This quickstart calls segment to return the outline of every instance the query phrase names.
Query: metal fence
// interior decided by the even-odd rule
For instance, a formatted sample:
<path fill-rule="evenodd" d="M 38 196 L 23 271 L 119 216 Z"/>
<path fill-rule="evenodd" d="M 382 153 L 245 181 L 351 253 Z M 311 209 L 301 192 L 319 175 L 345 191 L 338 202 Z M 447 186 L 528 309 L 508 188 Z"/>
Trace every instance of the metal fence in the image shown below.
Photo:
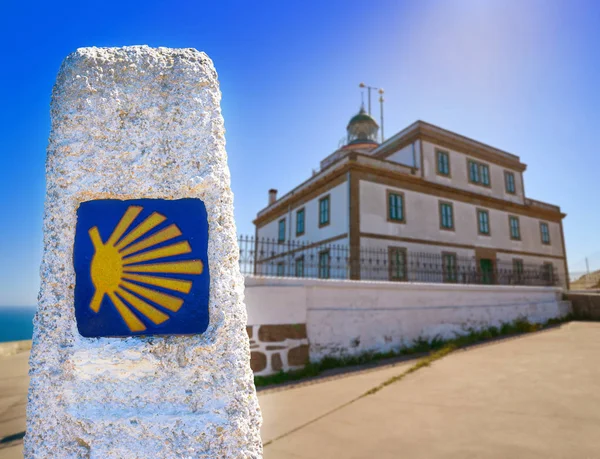
<path fill-rule="evenodd" d="M 239 236 L 238 241 L 240 252 L 240 267 L 242 274 L 248 275 L 337 279 L 358 278 L 362 280 L 400 281 L 440 283 L 445 282 L 471 284 L 525 285 L 546 286 L 559 285 L 562 279 L 553 264 L 526 264 L 519 261 L 497 259 L 492 261 L 487 265 L 473 257 L 460 257 L 452 253 L 438 253 L 414 252 L 392 247 L 388 248 L 360 247 L 357 252 L 359 256 L 351 260 L 351 250 L 347 244 L 325 243 L 314 243 L 291 241 L 281 242 L 270 239 L 258 239 L 248 236 Z"/>

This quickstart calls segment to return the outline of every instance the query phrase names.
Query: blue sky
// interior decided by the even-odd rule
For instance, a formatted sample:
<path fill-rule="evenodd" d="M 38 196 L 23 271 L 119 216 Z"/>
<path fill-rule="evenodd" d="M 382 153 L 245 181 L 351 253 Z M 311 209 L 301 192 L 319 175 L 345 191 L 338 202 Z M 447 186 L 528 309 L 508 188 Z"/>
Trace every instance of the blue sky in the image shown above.
<path fill-rule="evenodd" d="M 519 155 L 529 168 L 524 176 L 527 196 L 560 205 L 568 215 L 564 223 L 570 270 L 583 270 L 588 256 L 592 268 L 600 268 L 600 213 L 595 210 L 600 162 L 597 133 L 600 122 L 600 1 L 470 0 L 246 2 L 242 1 L 126 1 L 81 2 L 71 1 L 36 2 L 2 1 L 0 37 L 4 49 L 0 63 L 0 212 L 0 305 L 30 305 L 36 302 L 42 246 L 45 150 L 49 131 L 49 101 L 56 73 L 64 57 L 79 47 L 147 44 L 151 46 L 192 47 L 207 52 L 214 62 L 220 78 L 238 232 L 253 235 L 252 218 L 265 205 L 269 187 L 285 192 L 307 178 L 322 158 L 335 150 L 349 120 L 360 105 L 359 81 L 386 89 L 386 132 L 389 137 L 418 118 Z"/>

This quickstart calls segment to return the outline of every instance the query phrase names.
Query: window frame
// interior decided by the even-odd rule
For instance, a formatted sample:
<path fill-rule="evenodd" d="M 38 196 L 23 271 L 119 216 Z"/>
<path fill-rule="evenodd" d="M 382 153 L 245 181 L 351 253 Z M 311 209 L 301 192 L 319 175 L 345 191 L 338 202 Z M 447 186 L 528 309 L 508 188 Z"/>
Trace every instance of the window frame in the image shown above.
<path fill-rule="evenodd" d="M 319 251 L 318 256 L 318 278 L 321 279 L 329 279 L 331 278 L 331 274 L 330 270 L 331 266 L 331 262 L 330 249 L 327 249 Z M 327 265 L 323 268 L 321 261 L 323 255 L 327 255 Z M 327 274 L 326 276 L 322 276 L 322 269 L 326 267 Z"/>
<path fill-rule="evenodd" d="M 300 255 L 302 256 L 296 258 L 295 261 L 295 266 L 294 271 L 295 277 L 305 278 L 304 277 L 304 262 L 305 258 L 304 255 Z M 301 264 L 301 275 L 298 275 L 298 268 L 300 262 Z"/>
<path fill-rule="evenodd" d="M 285 261 L 280 261 L 282 262 L 278 262 L 276 266 L 276 271 L 277 277 L 285 277 Z M 281 274 L 280 271 L 280 267 L 281 269 Z"/>
<path fill-rule="evenodd" d="M 406 223 L 406 205 L 405 196 L 404 192 L 397 191 L 389 189 L 386 192 L 386 205 L 387 221 L 393 223 L 398 223 L 402 224 Z M 401 213 L 402 219 L 393 219 L 391 216 L 390 195 L 394 195 L 399 197 L 401 202 Z"/>
<path fill-rule="evenodd" d="M 516 241 L 521 241 L 521 240 L 520 223 L 519 217 L 515 215 L 508 215 L 508 219 L 509 235 L 511 240 Z M 514 219 L 517 223 L 516 227 L 518 231 L 518 237 L 514 237 L 513 234 L 512 227 L 513 229 L 512 222 Z"/>
<path fill-rule="evenodd" d="M 286 228 L 286 218 L 284 217 L 278 221 L 278 243 L 283 243 L 285 242 Z M 283 224 L 283 238 L 282 235 L 282 222 Z"/>
<path fill-rule="evenodd" d="M 408 280 L 407 251 L 406 247 L 388 246 L 388 277 L 389 281 L 404 282 Z M 394 272 L 394 267 L 392 262 L 394 254 L 401 254 L 403 259 L 403 263 L 404 267 L 402 275 L 396 276 Z"/>
<path fill-rule="evenodd" d="M 491 188 L 491 178 L 490 165 L 486 163 L 472 159 L 467 156 L 467 174 L 468 182 L 472 184 L 488 188 Z M 471 173 L 472 169 L 471 164 L 475 165 L 475 169 L 477 174 L 476 180 L 474 180 Z M 487 179 L 487 183 L 484 183 L 484 177 L 488 178 Z M 484 170 L 486 171 L 484 175 Z"/>
<path fill-rule="evenodd" d="M 541 221 L 539 222 L 540 230 L 540 239 L 542 244 L 545 245 L 551 245 L 551 244 L 550 230 L 549 223 Z M 547 237 L 548 237 L 547 241 L 548 242 L 544 241 L 544 233 L 542 229 L 545 226 L 547 230 Z"/>
<path fill-rule="evenodd" d="M 443 283 L 458 283 L 458 258 L 456 252 L 451 252 L 443 251 L 441 254 L 442 259 L 442 263 Z M 450 257 L 454 260 L 452 269 L 449 270 L 446 264 L 446 257 Z"/>
<path fill-rule="evenodd" d="M 483 186 L 489 188 L 491 188 L 491 180 L 490 169 L 489 164 L 481 163 L 479 163 L 480 173 L 481 179 L 482 177 L 481 184 Z M 482 178 L 487 177 L 487 182 L 486 184 Z M 486 173 L 484 174 L 483 172 L 485 169 Z"/>
<path fill-rule="evenodd" d="M 450 155 L 449 151 L 439 149 L 435 148 L 436 154 L 436 171 L 437 175 L 439 175 L 443 177 L 451 178 L 451 172 Z M 444 155 L 447 159 L 447 173 L 442 172 L 440 169 L 440 158 Z"/>
<path fill-rule="evenodd" d="M 512 261 L 512 267 L 513 275 L 517 283 L 522 283 L 524 279 L 524 260 L 521 258 L 513 258 Z"/>
<path fill-rule="evenodd" d="M 455 231 L 455 226 L 453 204 L 452 202 L 448 201 L 439 200 L 438 204 L 439 222 L 439 229 L 447 231 Z M 444 205 L 448 205 L 450 208 L 451 223 L 452 225 L 451 227 L 447 227 L 443 225 L 443 213 L 442 209 Z"/>
<path fill-rule="evenodd" d="M 476 208 L 476 212 L 477 226 L 478 235 L 487 236 L 487 237 L 491 236 L 491 230 L 490 217 L 489 210 L 481 208 Z M 482 232 L 480 223 L 481 223 L 480 217 L 480 213 L 485 213 L 487 217 L 487 232 Z"/>
<path fill-rule="evenodd" d="M 467 175 L 469 183 L 475 184 L 476 185 L 480 185 L 481 179 L 480 177 L 478 163 L 475 161 L 468 158 L 467 159 Z M 474 170 L 477 176 L 473 179 L 471 171 L 472 173 L 473 167 L 471 166 L 475 166 Z"/>
<path fill-rule="evenodd" d="M 305 206 L 296 211 L 296 237 L 301 236 L 305 234 L 306 218 Z M 301 212 L 302 214 L 302 230 L 300 233 L 298 230 L 298 217 Z"/>
<path fill-rule="evenodd" d="M 331 205 L 330 194 L 326 194 L 328 195 L 324 196 L 318 200 L 318 219 L 319 225 L 317 227 L 322 228 L 329 225 L 331 221 Z M 327 220 L 326 222 L 322 222 L 321 218 L 322 214 L 321 205 L 322 207 L 322 202 L 327 202 Z"/>
<path fill-rule="evenodd" d="M 505 185 L 505 192 L 509 194 L 516 195 L 516 181 L 514 172 L 506 170 L 504 171 Z M 512 177 L 512 192 L 509 188 L 509 177 Z"/>
<path fill-rule="evenodd" d="M 542 263 L 541 272 L 542 270 L 542 279 L 547 281 L 551 283 L 549 284 L 554 286 L 555 282 L 554 263 L 546 261 Z M 545 276 L 548 275 L 548 277 Z"/>

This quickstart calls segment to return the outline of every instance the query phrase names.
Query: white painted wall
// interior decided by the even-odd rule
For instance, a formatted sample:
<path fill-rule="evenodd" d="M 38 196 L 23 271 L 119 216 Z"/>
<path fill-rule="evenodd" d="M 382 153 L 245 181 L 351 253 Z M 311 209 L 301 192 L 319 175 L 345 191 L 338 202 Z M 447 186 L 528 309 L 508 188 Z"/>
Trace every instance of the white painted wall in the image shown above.
<path fill-rule="evenodd" d="M 424 177 L 427 180 L 432 181 L 457 188 L 522 204 L 524 203 L 522 180 L 522 173 L 515 170 L 513 170 L 469 156 L 467 152 L 460 152 L 443 147 L 440 147 L 430 142 L 423 141 Z M 489 165 L 491 187 L 486 187 L 469 183 L 468 177 L 467 158 Z M 437 172 L 437 162 L 436 147 L 449 153 L 451 176 L 450 178 L 438 175 Z M 516 194 L 507 193 L 505 189 L 504 174 L 505 169 L 513 172 L 515 177 L 515 188 Z"/>
<path fill-rule="evenodd" d="M 258 229 L 258 236 L 259 240 L 265 238 L 277 240 L 278 236 L 278 227 L 280 219 L 285 219 L 286 223 L 286 241 L 312 242 L 316 242 L 338 236 L 348 232 L 348 226 L 349 206 L 348 201 L 349 195 L 348 182 L 345 181 L 315 198 L 299 206 L 292 207 L 289 212 Z M 330 224 L 324 227 L 319 228 L 318 204 L 320 199 L 329 194 L 330 196 Z M 296 211 L 303 207 L 305 208 L 305 231 L 304 235 L 296 237 Z"/>
<path fill-rule="evenodd" d="M 493 209 L 489 209 L 491 236 L 478 235 L 476 206 L 465 202 L 446 200 L 453 203 L 455 231 L 440 230 L 439 220 L 439 198 L 435 196 L 361 180 L 360 185 L 360 232 L 393 236 L 409 237 L 434 241 L 477 246 L 507 251 L 517 251 L 539 253 L 541 257 L 546 255 L 563 256 L 563 250 L 559 223 L 549 222 L 551 245 L 542 244 L 538 219 L 519 215 L 521 238 L 519 242 L 510 239 L 508 212 Z M 387 222 L 387 204 L 386 193 L 388 189 L 403 192 L 405 197 L 406 224 Z"/>
<path fill-rule="evenodd" d="M 244 293 L 248 316 L 247 325 L 270 325 L 303 324 L 307 322 L 307 289 L 302 281 L 265 277 L 246 276 Z"/>
<path fill-rule="evenodd" d="M 306 319 L 311 361 L 318 360 L 328 355 L 350 355 L 370 351 L 386 351 L 409 345 L 419 337 L 431 339 L 437 336 L 448 338 L 465 332 L 467 328 L 486 328 L 523 317 L 532 322 L 542 322 L 552 318 L 564 316 L 570 312 L 570 303 L 561 301 L 561 289 L 549 287 L 491 286 L 353 281 L 335 281 L 331 280 L 258 278 L 246 276 L 246 303 L 250 322 L 281 323 L 287 319 L 297 324 L 302 317 Z"/>

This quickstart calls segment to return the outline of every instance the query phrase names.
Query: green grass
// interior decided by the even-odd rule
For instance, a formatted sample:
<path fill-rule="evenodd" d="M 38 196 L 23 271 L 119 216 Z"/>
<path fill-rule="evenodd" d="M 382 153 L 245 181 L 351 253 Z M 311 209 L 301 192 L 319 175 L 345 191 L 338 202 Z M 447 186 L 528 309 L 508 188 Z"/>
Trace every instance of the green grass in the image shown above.
<path fill-rule="evenodd" d="M 354 356 L 332 357 L 327 357 L 317 362 L 308 363 L 305 367 L 297 371 L 283 372 L 267 376 L 255 376 L 255 386 L 261 387 L 285 383 L 318 376 L 328 370 L 359 366 L 397 357 L 429 353 L 405 372 L 388 380 L 363 395 L 369 395 L 377 392 L 384 387 L 401 379 L 407 375 L 424 367 L 458 349 L 500 337 L 505 337 L 538 331 L 548 327 L 568 322 L 575 319 L 570 315 L 560 319 L 551 319 L 542 324 L 533 324 L 524 319 L 518 319 L 509 323 L 504 323 L 499 327 L 493 327 L 477 330 L 473 328 L 466 329 L 464 334 L 456 335 L 453 339 L 445 340 L 438 336 L 430 340 L 420 337 L 409 346 L 383 353 L 375 352 L 368 352 Z"/>

